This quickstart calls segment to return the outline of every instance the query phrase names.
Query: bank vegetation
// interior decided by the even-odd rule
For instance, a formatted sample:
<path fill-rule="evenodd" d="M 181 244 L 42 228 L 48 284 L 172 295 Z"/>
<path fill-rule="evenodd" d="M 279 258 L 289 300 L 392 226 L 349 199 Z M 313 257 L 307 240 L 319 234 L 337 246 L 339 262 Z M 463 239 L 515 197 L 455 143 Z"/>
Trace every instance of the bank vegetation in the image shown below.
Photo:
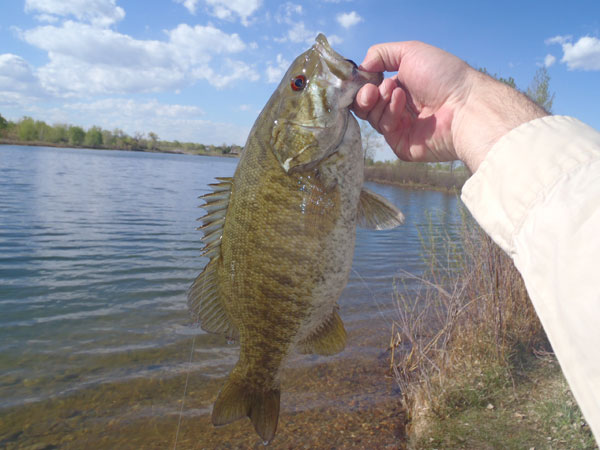
<path fill-rule="evenodd" d="M 219 146 L 187 142 L 161 140 L 156 133 L 150 132 L 146 134 L 138 132 L 132 136 L 119 129 L 107 130 L 97 126 L 92 126 L 86 130 L 79 126 L 64 124 L 49 125 L 43 121 L 25 117 L 17 121 L 9 121 L 0 115 L 0 144 L 29 145 L 119 150 L 196 154 L 219 156 L 225 155 L 236 156 L 241 152 L 241 146 L 224 144 Z"/>
<path fill-rule="evenodd" d="M 376 162 L 368 161 L 365 167 L 365 180 L 379 183 L 388 184 L 412 188 L 431 189 L 449 192 L 458 193 L 470 175 L 468 169 L 463 165 L 459 163 L 420 163 L 406 162 L 399 160 L 391 162 Z"/>
<path fill-rule="evenodd" d="M 390 366 L 401 389 L 403 402 L 407 417 L 408 448 L 530 448 L 590 449 L 598 447 L 568 387 L 529 297 L 521 276 L 510 259 L 486 234 L 464 210 L 460 240 L 422 229 L 424 258 L 428 263 L 428 269 L 419 279 L 420 290 L 414 293 L 397 286 L 398 317 L 392 328 Z M 441 185 L 448 189 L 457 189 L 468 174 L 464 168 L 447 167 L 443 171 L 429 164 L 415 170 L 416 174 L 407 175 L 403 162 L 379 166 L 375 164 L 367 168 L 368 177 L 389 182 L 397 181 Z M 550 94 L 548 72 L 542 68 L 537 72 L 531 85 L 523 92 L 547 111 L 551 111 L 554 94 Z M 498 80 L 516 88 L 514 79 L 495 76 Z"/>
<path fill-rule="evenodd" d="M 519 274 L 512 261 L 478 226 L 465 211 L 460 243 L 443 235 L 435 235 L 432 230 L 422 230 L 424 255 L 430 267 L 419 280 L 421 289 L 416 293 L 397 288 L 398 318 L 394 323 L 391 342 L 391 368 L 401 389 L 402 401 L 408 417 L 407 430 L 409 448 L 551 448 L 588 449 L 595 448 L 594 439 L 566 383 Z"/>

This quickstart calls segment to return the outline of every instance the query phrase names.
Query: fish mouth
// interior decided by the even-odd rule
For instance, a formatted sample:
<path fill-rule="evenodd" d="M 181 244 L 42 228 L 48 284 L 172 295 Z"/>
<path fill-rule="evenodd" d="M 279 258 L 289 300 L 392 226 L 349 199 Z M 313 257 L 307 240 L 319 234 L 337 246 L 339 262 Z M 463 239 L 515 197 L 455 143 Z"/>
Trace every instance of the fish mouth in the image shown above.
<path fill-rule="evenodd" d="M 355 62 L 342 56 L 332 49 L 325 36 L 320 32 L 315 41 L 313 48 L 316 50 L 332 72 L 339 76 L 342 80 L 351 81 L 362 85 L 370 83 L 378 85 L 383 81 L 383 73 L 379 72 L 367 72 L 359 68 Z"/>

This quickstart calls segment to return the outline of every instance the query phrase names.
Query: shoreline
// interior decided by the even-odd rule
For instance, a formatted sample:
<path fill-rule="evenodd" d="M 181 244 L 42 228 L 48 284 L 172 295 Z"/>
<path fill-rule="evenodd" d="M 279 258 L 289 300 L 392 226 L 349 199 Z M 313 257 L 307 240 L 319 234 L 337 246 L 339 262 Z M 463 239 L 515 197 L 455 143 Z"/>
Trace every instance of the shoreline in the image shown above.
<path fill-rule="evenodd" d="M 461 189 L 454 188 L 448 189 L 447 188 L 433 185 L 416 183 L 408 182 L 402 182 L 375 178 L 365 177 L 364 182 L 371 182 L 379 184 L 386 185 L 394 186 L 413 190 L 434 191 L 443 193 L 448 194 L 453 194 L 455 195 L 460 193 Z"/>
<path fill-rule="evenodd" d="M 210 156 L 230 158 L 239 158 L 240 155 L 236 154 L 208 153 L 188 152 L 183 149 L 170 150 L 164 149 L 155 149 L 151 150 L 147 149 L 131 149 L 115 148 L 97 147 L 75 146 L 71 144 L 54 143 L 39 141 L 29 141 L 25 143 L 18 141 L 7 139 L 0 139 L 0 146 L 4 145 L 8 145 L 28 147 L 44 147 L 59 148 L 100 150 L 103 151 L 124 151 L 131 152 L 152 153 L 181 154 L 199 156 Z"/>
<path fill-rule="evenodd" d="M 45 448 L 80 448 L 93 441 L 99 448 L 172 448 L 177 435 L 177 448 L 263 448 L 249 420 L 243 419 L 222 427 L 214 427 L 210 420 L 210 410 L 227 376 L 204 376 L 202 367 L 191 368 L 174 373 L 162 372 L 150 373 L 144 376 L 93 384 L 65 395 L 3 409 L 3 422 L 0 428 L 0 445 L 15 449 L 43 443 Z M 389 340 L 387 329 L 383 326 L 370 329 L 363 327 L 351 331 L 349 335 L 350 347 L 342 354 L 330 357 L 294 354 L 282 372 L 281 409 L 277 434 L 270 447 L 274 449 L 296 448 L 299 438 L 309 448 L 335 447 L 340 448 L 370 447 L 377 448 L 403 448 L 406 439 L 405 430 L 406 418 L 394 379 L 390 374 L 387 359 L 381 356 Z M 123 357 L 142 364 L 175 365 L 188 361 L 192 340 L 187 338 L 159 351 L 142 350 Z M 72 380 L 81 380 L 74 372 Z"/>
<path fill-rule="evenodd" d="M 9 145 L 29 147 L 42 147 L 61 148 L 84 149 L 108 151 L 121 151 L 151 153 L 179 154 L 199 156 L 210 156 L 228 158 L 239 158 L 241 154 L 204 153 L 188 152 L 183 149 L 170 150 L 166 149 L 117 149 L 101 147 L 92 147 L 67 145 L 63 144 L 38 141 L 32 141 L 25 143 L 18 141 L 7 139 L 0 139 L 0 146 L 5 145 Z M 461 189 L 453 188 L 448 189 L 444 187 L 427 184 L 408 182 L 402 182 L 365 176 L 364 181 L 385 185 L 389 185 L 414 190 L 424 190 L 433 191 L 456 195 L 460 193 Z"/>

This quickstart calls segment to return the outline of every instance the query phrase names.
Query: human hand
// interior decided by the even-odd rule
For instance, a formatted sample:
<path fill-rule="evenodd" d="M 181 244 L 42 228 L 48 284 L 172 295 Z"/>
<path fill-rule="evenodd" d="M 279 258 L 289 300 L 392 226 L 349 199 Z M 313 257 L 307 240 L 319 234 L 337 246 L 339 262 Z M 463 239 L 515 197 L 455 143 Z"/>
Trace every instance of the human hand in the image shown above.
<path fill-rule="evenodd" d="M 368 120 L 375 129 L 381 133 L 399 158 L 408 161 L 444 161 L 460 159 L 474 172 L 494 143 L 504 134 L 520 124 L 547 113 L 517 91 L 477 71 L 460 59 L 440 49 L 420 42 L 411 41 L 375 45 L 369 49 L 361 68 L 371 72 L 398 71 L 397 75 L 382 82 L 378 87 L 371 84 L 366 85 L 358 92 L 353 107 L 358 117 Z"/>

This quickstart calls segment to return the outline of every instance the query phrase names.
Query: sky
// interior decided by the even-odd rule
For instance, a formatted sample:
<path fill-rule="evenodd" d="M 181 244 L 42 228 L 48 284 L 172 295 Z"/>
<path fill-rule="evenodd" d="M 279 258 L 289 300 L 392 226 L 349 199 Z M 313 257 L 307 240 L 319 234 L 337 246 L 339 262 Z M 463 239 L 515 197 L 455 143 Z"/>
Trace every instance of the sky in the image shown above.
<path fill-rule="evenodd" d="M 312 45 L 318 32 L 324 33 L 336 51 L 360 64 L 371 44 L 404 40 L 420 40 L 442 48 L 466 60 L 472 66 L 506 78 L 513 77 L 520 89 L 527 89 L 539 67 L 547 67 L 550 78 L 550 91 L 556 93 L 552 113 L 574 116 L 600 130 L 600 0 L 553 1 L 428 1 L 308 0 L 292 2 L 256 0 L 0 0 L 0 114 L 11 121 L 27 116 L 52 124 L 66 123 L 87 128 L 96 125 L 109 130 L 119 128 L 130 134 L 155 132 L 161 139 L 197 142 L 207 144 L 244 144 L 252 124 L 294 58 Z M 378 150 L 377 159 L 393 159 L 390 149 Z"/>

